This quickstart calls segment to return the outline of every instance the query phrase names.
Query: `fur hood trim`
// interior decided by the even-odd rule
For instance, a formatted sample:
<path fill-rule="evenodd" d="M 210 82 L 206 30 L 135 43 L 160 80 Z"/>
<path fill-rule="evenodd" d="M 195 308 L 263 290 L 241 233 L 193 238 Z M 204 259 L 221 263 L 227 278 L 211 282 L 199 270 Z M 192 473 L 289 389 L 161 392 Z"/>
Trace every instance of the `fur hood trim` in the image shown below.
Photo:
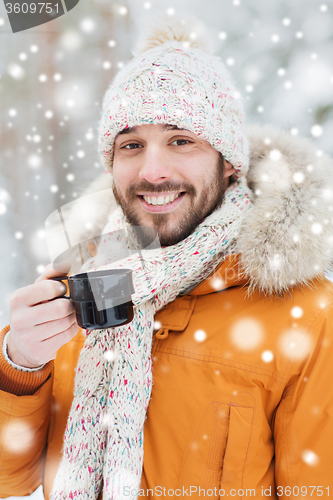
<path fill-rule="evenodd" d="M 253 125 L 244 132 L 250 143 L 250 167 L 247 176 L 247 181 L 252 193 L 253 207 L 244 220 L 237 246 L 238 251 L 241 255 L 241 264 L 249 278 L 250 290 L 255 288 L 266 293 L 283 293 L 292 286 L 308 284 L 317 276 L 332 268 L 333 258 L 333 161 L 325 154 L 318 153 L 316 146 L 308 139 L 293 136 L 288 132 L 269 126 Z M 82 241 L 101 234 L 110 214 L 116 206 L 111 190 L 112 182 L 112 174 L 103 174 L 94 181 L 89 188 L 75 204 L 75 209 L 71 210 L 69 218 L 70 226 L 75 234 L 75 242 Z M 87 199 L 93 200 L 89 205 L 89 225 L 85 224 L 83 214 L 87 212 Z"/>
<path fill-rule="evenodd" d="M 247 182 L 253 193 L 253 209 L 244 222 L 238 242 L 238 249 L 241 254 L 241 262 L 250 278 L 250 286 L 269 293 L 282 293 L 292 286 L 300 284 L 307 284 L 319 274 L 330 268 L 333 261 L 333 161 L 327 156 L 318 152 L 317 148 L 310 140 L 293 136 L 288 132 L 267 126 L 252 126 L 245 133 L 250 143 L 250 168 L 247 177 Z"/>

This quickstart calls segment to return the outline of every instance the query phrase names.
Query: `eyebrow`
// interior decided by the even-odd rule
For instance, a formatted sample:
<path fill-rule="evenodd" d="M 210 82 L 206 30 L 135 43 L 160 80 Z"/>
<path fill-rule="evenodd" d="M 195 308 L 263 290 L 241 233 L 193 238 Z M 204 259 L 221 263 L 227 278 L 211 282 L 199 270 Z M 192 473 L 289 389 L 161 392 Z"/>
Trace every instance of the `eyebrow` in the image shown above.
<path fill-rule="evenodd" d="M 116 137 L 120 135 L 123 135 L 137 132 L 138 126 L 132 126 L 134 127 L 129 127 L 124 129 L 118 133 Z M 179 128 L 178 126 L 169 124 L 162 124 L 163 131 L 164 130 L 168 131 L 171 130 L 186 130 L 183 128 Z"/>

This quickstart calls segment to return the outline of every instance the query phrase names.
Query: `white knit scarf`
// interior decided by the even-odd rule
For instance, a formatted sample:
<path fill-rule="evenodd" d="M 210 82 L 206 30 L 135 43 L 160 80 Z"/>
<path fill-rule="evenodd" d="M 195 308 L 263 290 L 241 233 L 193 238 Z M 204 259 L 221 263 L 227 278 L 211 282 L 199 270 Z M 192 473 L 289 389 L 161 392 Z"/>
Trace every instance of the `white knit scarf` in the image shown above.
<path fill-rule="evenodd" d="M 173 246 L 144 251 L 144 270 L 141 258 L 136 254 L 114 264 L 107 264 L 97 269 L 122 268 L 132 268 L 135 293 L 132 298 L 134 305 L 134 318 L 131 323 L 115 328 L 86 332 L 86 340 L 79 359 L 75 381 L 74 397 L 68 420 L 64 438 L 63 455 L 51 495 L 52 500 L 85 499 L 97 499 L 103 489 L 103 500 L 133 498 L 131 491 L 139 491 L 143 465 L 143 430 L 152 387 L 152 369 L 151 350 L 153 331 L 154 314 L 181 294 L 207 277 L 227 255 L 235 252 L 236 242 L 244 216 L 251 206 L 250 190 L 239 180 L 227 189 L 222 205 L 203 221 L 189 237 Z M 118 230 L 124 220 L 121 210 L 117 209 L 112 215 L 104 232 Z M 94 260 L 89 267 L 94 268 Z"/>

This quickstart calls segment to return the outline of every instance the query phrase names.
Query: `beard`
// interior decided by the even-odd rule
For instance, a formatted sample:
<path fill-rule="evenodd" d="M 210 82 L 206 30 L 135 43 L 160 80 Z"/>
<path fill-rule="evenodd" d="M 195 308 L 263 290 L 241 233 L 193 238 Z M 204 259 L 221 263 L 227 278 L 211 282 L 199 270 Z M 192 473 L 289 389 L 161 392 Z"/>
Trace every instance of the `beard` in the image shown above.
<path fill-rule="evenodd" d="M 147 181 L 143 181 L 137 184 L 129 186 L 124 195 L 118 190 L 114 181 L 112 186 L 114 195 L 117 203 L 121 208 L 129 224 L 133 226 L 139 226 L 151 228 L 157 232 L 161 247 L 173 245 L 183 240 L 195 231 L 196 227 L 218 207 L 222 204 L 225 192 L 228 186 L 228 178 L 223 178 L 224 168 L 224 161 L 222 155 L 220 155 L 215 169 L 210 177 L 202 180 L 200 192 L 190 183 L 179 183 L 168 181 L 162 184 L 156 185 L 152 184 Z M 189 198 L 189 204 L 187 211 L 181 210 L 169 213 L 152 213 L 144 212 L 140 204 L 140 209 L 136 208 L 139 202 L 136 192 L 148 192 L 160 193 L 173 191 L 180 192 L 186 192 L 185 196 Z"/>

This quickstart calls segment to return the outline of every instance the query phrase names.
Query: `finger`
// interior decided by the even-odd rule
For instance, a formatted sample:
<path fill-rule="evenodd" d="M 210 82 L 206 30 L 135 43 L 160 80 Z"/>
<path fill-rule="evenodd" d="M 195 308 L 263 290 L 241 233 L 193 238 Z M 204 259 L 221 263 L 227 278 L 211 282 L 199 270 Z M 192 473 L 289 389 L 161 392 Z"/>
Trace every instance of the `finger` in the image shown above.
<path fill-rule="evenodd" d="M 41 276 L 40 276 L 35 280 L 35 284 L 36 283 L 43 280 L 49 279 L 53 277 L 57 277 L 67 275 L 70 271 L 71 267 L 71 263 L 68 261 L 62 261 L 62 262 L 55 264 L 48 264 L 45 268 Z"/>
<path fill-rule="evenodd" d="M 49 358 L 53 360 L 57 352 L 61 347 L 72 340 L 77 334 L 80 328 L 75 321 L 69 328 L 64 331 L 57 334 L 48 339 L 44 340 L 40 345 L 49 352 L 54 354 Z"/>
<path fill-rule="evenodd" d="M 67 290 L 67 288 L 65 284 L 61 282 L 50 280 L 45 280 L 38 283 L 35 283 L 19 289 L 12 294 L 10 298 L 10 305 L 12 310 L 18 309 L 27 306 L 32 306 L 41 303 L 42 301 L 49 300 L 59 297 L 65 294 Z"/>
<path fill-rule="evenodd" d="M 68 316 L 75 311 L 73 303 L 69 300 L 64 298 L 58 298 L 57 300 L 45 302 L 28 308 L 26 312 L 26 317 L 28 324 L 32 324 L 35 326 L 46 324 L 50 322 L 59 320 Z"/>
<path fill-rule="evenodd" d="M 71 314 L 58 320 L 47 322 L 49 323 L 40 324 L 35 327 L 33 333 L 35 338 L 37 342 L 44 342 L 45 340 L 49 340 L 60 333 L 65 331 L 72 327 L 72 325 L 76 324 L 78 329 L 80 329 L 76 322 L 76 317 L 75 312 Z"/>
<path fill-rule="evenodd" d="M 11 305 L 10 324 L 18 331 L 24 331 L 37 325 L 65 317 L 74 312 L 74 306 L 70 300 L 59 298 L 53 301 L 48 301 L 29 306 L 25 305 L 14 307 L 18 304 L 12 303 L 14 299 L 11 300 Z"/>

